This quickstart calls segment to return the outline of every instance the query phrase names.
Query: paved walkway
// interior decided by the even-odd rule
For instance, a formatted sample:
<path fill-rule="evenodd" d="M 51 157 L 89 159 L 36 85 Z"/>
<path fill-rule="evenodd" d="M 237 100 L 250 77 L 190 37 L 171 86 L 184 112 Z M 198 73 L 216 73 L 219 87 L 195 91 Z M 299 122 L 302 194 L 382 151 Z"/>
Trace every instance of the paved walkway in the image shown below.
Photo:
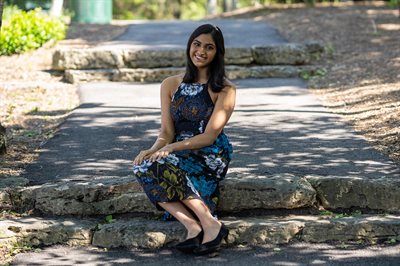
<path fill-rule="evenodd" d="M 139 49 L 186 49 L 187 40 L 194 29 L 204 23 L 210 23 L 219 27 L 223 33 L 225 41 L 225 46 L 230 48 L 247 47 L 254 45 L 279 44 L 287 42 L 276 30 L 264 22 L 239 19 L 222 19 L 218 20 L 186 21 L 140 21 L 134 22 L 129 27 L 125 34 L 114 40 L 103 44 L 101 46 L 134 48 Z"/>
<path fill-rule="evenodd" d="M 274 247 L 265 245 L 257 247 L 234 248 L 224 249 L 219 256 L 213 258 L 205 257 L 199 257 L 178 253 L 172 249 L 150 250 L 140 250 L 114 249 L 106 251 L 99 249 L 80 247 L 76 248 L 66 247 L 53 247 L 47 248 L 38 253 L 31 253 L 19 254 L 12 265 L 43 265 L 83 265 L 87 266 L 130 265 L 162 265 L 166 266 L 185 265 L 241 265 L 245 266 L 250 265 L 291 265 L 295 266 L 306 265 L 324 265 L 335 266 L 339 265 L 354 266 L 397 266 L 400 260 L 399 245 L 384 247 L 379 246 L 363 248 L 351 247 L 340 249 L 330 245 L 324 244 L 320 244 L 299 243 L 285 246 L 279 248 L 274 251 Z"/>
<path fill-rule="evenodd" d="M 399 169 L 393 163 L 373 149 L 364 139 L 353 132 L 350 127 L 340 122 L 338 117 L 321 106 L 318 100 L 305 89 L 305 83 L 299 79 L 256 79 L 234 81 L 238 86 L 237 107 L 226 130 L 234 146 L 234 157 L 228 176 L 237 174 L 244 177 L 249 174 L 258 175 L 289 173 L 302 176 L 307 175 L 337 176 L 344 177 L 377 178 L 388 175 L 399 176 Z M 28 168 L 27 177 L 35 183 L 40 183 L 63 180 L 79 180 L 101 178 L 124 177 L 130 175 L 130 160 L 141 149 L 151 146 L 157 135 L 160 126 L 159 95 L 159 84 L 90 83 L 80 86 L 82 104 L 62 126 L 60 132 L 44 146 L 40 159 Z"/>

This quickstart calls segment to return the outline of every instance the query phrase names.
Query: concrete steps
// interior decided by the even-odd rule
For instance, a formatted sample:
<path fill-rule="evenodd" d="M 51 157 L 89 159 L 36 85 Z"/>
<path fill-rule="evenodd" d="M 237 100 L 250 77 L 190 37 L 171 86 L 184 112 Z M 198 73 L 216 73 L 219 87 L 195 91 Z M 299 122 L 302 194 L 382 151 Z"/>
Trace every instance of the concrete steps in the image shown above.
<path fill-rule="evenodd" d="M 175 244 L 183 238 L 185 234 L 184 227 L 177 222 L 166 222 L 140 217 L 114 217 L 106 223 L 103 218 L 91 218 L 81 219 L 60 217 L 54 218 L 21 217 L 0 221 L 0 246 L 12 246 L 17 243 L 29 246 L 64 244 L 72 246 L 86 246 L 90 245 L 107 248 L 119 247 L 154 248 L 169 247 Z M 230 233 L 226 244 L 231 246 L 242 245 L 277 244 L 284 244 L 294 240 L 312 243 L 358 241 L 364 243 L 373 243 L 389 241 L 392 243 L 400 240 L 400 216 L 388 215 L 359 215 L 351 217 L 340 217 L 340 215 L 288 215 L 286 216 L 262 216 L 246 218 L 240 217 L 222 217 L 221 219 L 229 229 Z"/>
<path fill-rule="evenodd" d="M 157 50 L 124 48 L 108 46 L 100 46 L 95 48 L 81 49 L 58 49 L 53 56 L 53 69 L 64 71 L 66 80 L 71 83 L 98 81 L 124 81 L 147 82 L 158 82 L 171 75 L 175 75 L 184 72 L 186 58 L 184 49 L 161 49 Z M 310 65 L 320 57 L 324 50 L 323 45 L 313 42 L 303 44 L 293 43 L 261 45 L 249 47 L 231 47 L 226 49 L 226 61 L 228 77 L 232 79 L 276 77 L 297 77 L 305 71 L 310 72 L 316 71 L 319 67 Z"/>

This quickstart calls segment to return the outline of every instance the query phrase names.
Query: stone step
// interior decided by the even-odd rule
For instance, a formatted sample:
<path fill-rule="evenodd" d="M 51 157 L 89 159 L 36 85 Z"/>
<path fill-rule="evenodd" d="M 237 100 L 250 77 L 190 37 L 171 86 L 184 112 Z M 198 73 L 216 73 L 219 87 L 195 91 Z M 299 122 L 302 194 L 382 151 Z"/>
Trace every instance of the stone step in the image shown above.
<path fill-rule="evenodd" d="M 269 209 L 292 209 L 314 207 L 322 207 L 329 210 L 348 209 L 361 209 L 396 214 L 400 214 L 400 180 L 396 178 L 383 177 L 379 179 L 371 179 L 359 177 L 309 176 L 301 177 L 288 174 L 280 175 L 267 175 L 263 176 L 246 173 L 230 173 L 229 177 L 220 183 L 220 200 L 218 210 L 225 213 L 234 213 L 248 210 Z M 29 210 L 36 210 L 42 213 L 58 215 L 75 215 L 88 216 L 93 215 L 137 212 L 144 213 L 158 213 L 149 202 L 135 178 L 132 176 L 123 178 L 97 179 L 90 181 L 69 181 L 32 186 L 27 186 L 29 180 L 22 178 L 10 178 L 2 180 L 0 187 L 0 209 Z"/>
<path fill-rule="evenodd" d="M 129 218 L 125 217 L 115 217 L 106 223 L 104 219 L 81 219 L 60 217 L 55 219 L 47 218 L 23 217 L 0 221 L 0 246 L 11 247 L 17 243 L 27 246 L 32 246 L 62 244 L 86 246 L 90 245 L 107 248 L 119 247 L 152 248 L 170 247 L 183 239 L 185 232 L 183 227 L 178 221 L 166 222 L 140 217 Z M 350 217 L 332 216 L 334 215 L 300 216 L 290 215 L 285 216 L 231 217 L 225 217 L 220 220 L 229 228 L 230 232 L 226 244 L 231 246 L 242 245 L 284 244 L 293 240 L 314 243 L 318 243 L 336 241 L 341 243 L 349 241 L 358 241 L 368 243 L 373 243 L 387 241 L 393 242 L 400 241 L 400 216 L 388 215 L 377 216 L 369 215 L 361 215 Z"/>
<path fill-rule="evenodd" d="M 134 212 L 139 213 L 159 213 L 149 201 L 134 177 L 107 179 L 100 179 L 86 182 L 70 181 L 55 183 L 48 183 L 41 185 L 25 187 L 17 187 L 5 189 L 0 193 L 0 203 L 3 207 L 12 206 L 17 209 L 24 210 L 35 210 L 45 214 L 62 215 L 78 215 L 85 216 L 103 214 L 128 213 Z M 220 183 L 220 196 L 219 211 L 227 213 L 233 213 L 245 210 L 264 209 L 290 209 L 311 207 L 316 205 L 316 192 L 306 179 L 292 175 L 257 176 L 246 174 L 232 173 L 230 177 Z"/>
<path fill-rule="evenodd" d="M 53 69 L 57 70 L 78 69 L 109 69 L 132 68 L 151 68 L 174 67 L 184 67 L 186 58 L 185 49 L 169 49 L 147 50 L 133 49 L 114 47 L 100 47 L 84 49 L 60 49 L 55 52 L 53 56 Z M 275 44 L 242 48 L 226 48 L 226 65 L 300 65 L 309 64 L 319 58 L 324 49 L 321 43 L 313 42 L 303 44 L 297 43 L 279 44 Z"/>
<path fill-rule="evenodd" d="M 168 76 L 180 74 L 185 72 L 185 67 L 164 67 L 162 68 L 143 68 L 95 69 L 65 70 L 65 80 L 71 83 L 76 83 L 100 81 L 129 82 L 160 82 Z M 298 66 L 284 65 L 255 65 L 251 66 L 229 65 L 226 68 L 227 75 L 229 79 L 264 78 L 289 78 L 302 76 L 303 74 L 312 75 L 316 74 L 318 70 L 323 69 L 319 66 L 313 65 Z"/>
<path fill-rule="evenodd" d="M 396 174 L 386 176 L 382 176 L 378 178 L 364 178 L 361 176 L 313 176 L 311 175 L 305 176 L 307 180 L 316 191 L 319 203 L 326 209 L 341 209 L 360 208 L 383 211 L 393 213 L 400 213 L 400 180 Z"/>

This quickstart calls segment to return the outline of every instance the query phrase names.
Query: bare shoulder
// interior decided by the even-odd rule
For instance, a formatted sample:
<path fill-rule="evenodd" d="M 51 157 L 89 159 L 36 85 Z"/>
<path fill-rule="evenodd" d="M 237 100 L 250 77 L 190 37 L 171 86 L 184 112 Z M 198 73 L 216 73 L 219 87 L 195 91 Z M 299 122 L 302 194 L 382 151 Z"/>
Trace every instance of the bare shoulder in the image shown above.
<path fill-rule="evenodd" d="M 224 87 L 221 92 L 228 93 L 234 93 L 236 91 L 236 87 L 235 84 L 228 79 L 225 79 L 224 82 Z"/>
<path fill-rule="evenodd" d="M 183 76 L 181 73 L 180 75 L 176 75 L 168 77 L 167 78 L 163 80 L 162 84 L 169 86 L 172 85 L 178 85 L 182 82 L 183 78 Z"/>
<path fill-rule="evenodd" d="M 182 81 L 183 77 L 183 75 L 179 74 L 181 75 L 177 75 L 168 77 L 162 81 L 161 88 L 162 90 L 166 90 L 170 96 L 171 95 L 172 95 L 178 87 Z"/>

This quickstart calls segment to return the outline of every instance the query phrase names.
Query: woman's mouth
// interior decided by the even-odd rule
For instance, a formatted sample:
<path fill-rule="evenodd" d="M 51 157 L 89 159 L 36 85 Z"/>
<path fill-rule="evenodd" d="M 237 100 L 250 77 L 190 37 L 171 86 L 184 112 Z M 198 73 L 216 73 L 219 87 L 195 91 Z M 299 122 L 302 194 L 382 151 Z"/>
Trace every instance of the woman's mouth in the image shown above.
<path fill-rule="evenodd" d="M 197 61 L 207 61 L 205 60 L 207 59 L 200 56 L 196 55 L 194 56 Z"/>

